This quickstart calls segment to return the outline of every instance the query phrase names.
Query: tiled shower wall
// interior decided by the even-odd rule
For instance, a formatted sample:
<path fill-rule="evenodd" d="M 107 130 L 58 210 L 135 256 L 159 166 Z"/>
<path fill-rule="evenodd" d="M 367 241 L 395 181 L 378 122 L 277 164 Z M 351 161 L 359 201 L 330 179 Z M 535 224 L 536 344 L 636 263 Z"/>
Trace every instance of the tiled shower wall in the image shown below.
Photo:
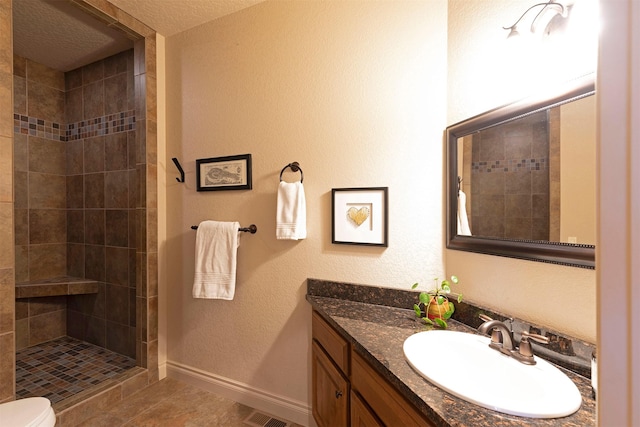
<path fill-rule="evenodd" d="M 29 308 L 46 306 L 42 297 L 18 301 L 16 330 L 18 348 L 25 344 L 32 345 L 67 334 L 135 358 L 135 211 L 137 191 L 136 175 L 133 58 L 133 49 L 66 73 L 53 70 L 24 58 L 14 57 L 14 87 L 16 178 L 16 208 L 16 227 L 16 255 L 17 281 L 34 280 L 66 275 L 97 280 L 100 284 L 100 293 L 68 296 L 66 302 L 57 297 L 49 306 L 57 308 L 43 313 Z M 59 326 L 61 309 L 66 311 L 65 326 Z"/>
<path fill-rule="evenodd" d="M 484 130 L 473 136 L 471 175 L 471 201 L 472 231 L 473 235 L 515 239 L 538 240 L 549 240 L 549 128 L 546 110 L 517 120 L 508 124 Z"/>
<path fill-rule="evenodd" d="M 13 399 L 15 392 L 15 369 L 14 326 L 15 304 L 14 253 L 14 230 L 13 213 L 14 209 L 13 192 L 13 128 L 12 85 L 13 78 L 12 41 L 12 9 L 10 0 L 0 0 L 0 403 Z"/>
<path fill-rule="evenodd" d="M 135 357 L 135 300 L 136 296 L 135 269 L 136 240 L 135 225 L 135 211 L 138 187 L 136 170 L 133 59 L 133 49 L 66 73 L 66 114 L 68 134 L 67 151 L 67 273 L 72 276 L 88 278 L 101 282 L 99 294 L 76 295 L 68 297 L 67 318 L 67 334 L 131 357 Z"/>
<path fill-rule="evenodd" d="M 136 364 L 148 369 L 148 382 L 158 381 L 158 302 L 157 263 L 158 255 L 157 232 L 157 171 L 156 52 L 155 32 L 143 24 L 109 3 L 95 0 L 75 0 L 73 4 L 78 4 L 87 13 L 115 28 L 121 29 L 134 40 L 134 81 L 137 89 L 135 95 L 136 125 L 136 166 L 139 188 L 135 211 L 136 254 Z M 15 245 L 13 185 L 13 145 L 14 127 L 12 97 L 13 75 L 12 16 L 12 0 L 0 0 L 0 221 L 0 402 L 13 400 L 15 395 Z"/>

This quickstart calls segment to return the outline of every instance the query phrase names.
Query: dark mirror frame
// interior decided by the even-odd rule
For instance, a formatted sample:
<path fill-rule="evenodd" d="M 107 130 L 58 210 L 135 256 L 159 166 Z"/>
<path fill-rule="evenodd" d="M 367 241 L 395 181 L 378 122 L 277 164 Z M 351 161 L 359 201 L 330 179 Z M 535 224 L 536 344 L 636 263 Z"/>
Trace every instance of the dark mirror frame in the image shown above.
<path fill-rule="evenodd" d="M 446 248 L 451 249 L 529 260 L 584 268 L 595 269 L 595 245 L 569 244 L 570 243 L 524 240 L 515 240 L 457 235 L 457 229 L 458 157 L 457 142 L 459 138 L 478 132 L 482 130 L 525 115 L 556 106 L 595 94 L 595 77 L 591 75 L 571 82 L 551 96 L 542 98 L 530 98 L 497 108 L 450 126 L 446 130 L 447 174 L 446 193 L 447 219 Z"/>

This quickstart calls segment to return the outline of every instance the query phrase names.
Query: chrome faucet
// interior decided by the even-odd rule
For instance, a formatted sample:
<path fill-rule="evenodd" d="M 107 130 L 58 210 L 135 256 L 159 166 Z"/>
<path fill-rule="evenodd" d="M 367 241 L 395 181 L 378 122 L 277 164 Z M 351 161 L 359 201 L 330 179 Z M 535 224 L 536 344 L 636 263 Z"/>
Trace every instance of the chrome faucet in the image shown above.
<path fill-rule="evenodd" d="M 477 329 L 481 333 L 488 336 L 491 331 L 491 342 L 488 346 L 509 356 L 513 357 L 520 362 L 529 365 L 535 365 L 536 362 L 533 356 L 533 351 L 529 339 L 533 340 L 540 343 L 545 344 L 549 344 L 549 338 L 544 336 L 523 331 L 519 347 L 517 350 L 513 343 L 513 333 L 503 322 L 493 319 L 480 313 L 479 317 L 485 322 Z"/>

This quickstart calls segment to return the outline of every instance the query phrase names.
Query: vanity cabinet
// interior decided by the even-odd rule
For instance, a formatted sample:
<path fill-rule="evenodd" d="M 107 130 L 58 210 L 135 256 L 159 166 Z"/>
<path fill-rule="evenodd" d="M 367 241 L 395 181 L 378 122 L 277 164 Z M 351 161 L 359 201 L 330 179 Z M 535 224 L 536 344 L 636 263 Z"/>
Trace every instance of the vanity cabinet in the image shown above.
<path fill-rule="evenodd" d="M 312 316 L 312 334 L 313 338 L 312 347 L 312 408 L 314 418 L 319 427 L 326 427 L 347 426 L 349 422 L 349 413 L 350 385 L 348 380 L 349 372 L 349 345 L 315 310 Z"/>
<path fill-rule="evenodd" d="M 358 353 L 354 351 L 346 340 L 314 310 L 312 316 L 312 408 L 314 418 L 319 427 L 339 427 L 346 426 L 371 427 L 392 426 L 435 426 L 365 361 Z"/>

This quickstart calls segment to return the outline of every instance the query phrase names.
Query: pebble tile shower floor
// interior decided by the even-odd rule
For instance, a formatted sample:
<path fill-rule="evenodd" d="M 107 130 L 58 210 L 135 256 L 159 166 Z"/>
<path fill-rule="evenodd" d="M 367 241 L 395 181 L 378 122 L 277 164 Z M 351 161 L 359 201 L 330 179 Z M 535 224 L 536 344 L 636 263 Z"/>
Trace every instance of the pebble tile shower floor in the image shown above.
<path fill-rule="evenodd" d="M 52 403 L 56 403 L 122 373 L 135 366 L 135 360 L 119 354 L 88 343 L 68 337 L 64 337 L 17 351 L 16 356 L 16 398 L 39 396 L 48 398 Z"/>

